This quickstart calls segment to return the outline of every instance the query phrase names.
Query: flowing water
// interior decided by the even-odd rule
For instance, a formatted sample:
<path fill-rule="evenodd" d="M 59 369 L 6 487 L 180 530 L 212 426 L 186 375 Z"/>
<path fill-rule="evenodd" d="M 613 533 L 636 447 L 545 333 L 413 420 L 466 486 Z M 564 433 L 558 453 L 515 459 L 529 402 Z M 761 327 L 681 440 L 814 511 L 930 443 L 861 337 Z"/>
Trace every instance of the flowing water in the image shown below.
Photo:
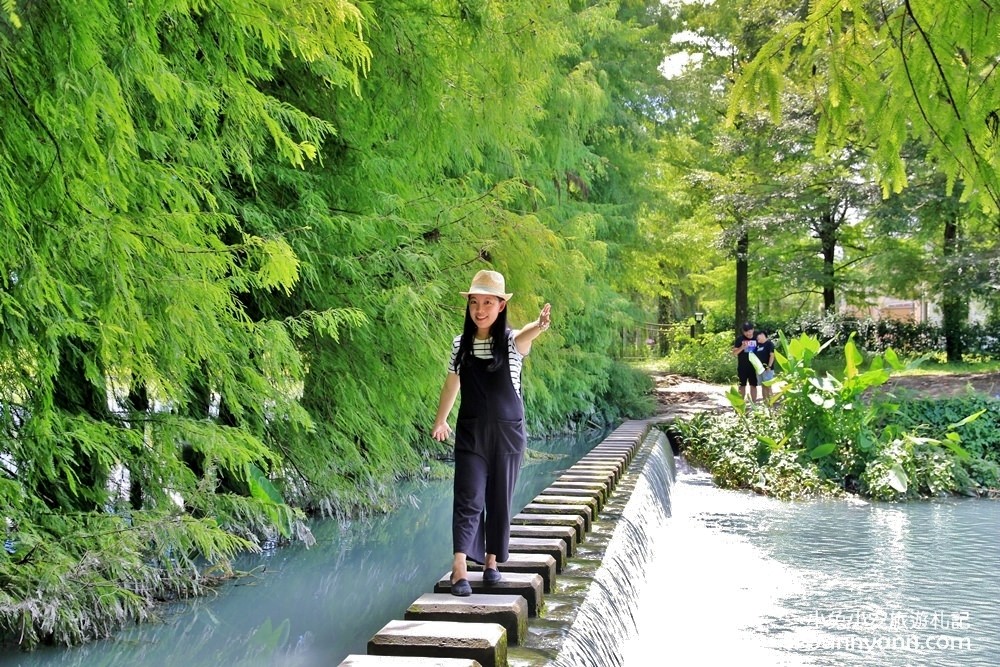
<path fill-rule="evenodd" d="M 619 489 L 545 601 L 545 618 L 531 619 L 526 646 L 511 648 L 511 665 L 564 667 L 671 666 L 996 667 L 1000 660 L 1000 502 L 955 498 L 902 504 L 873 504 L 856 501 L 784 502 L 716 488 L 707 475 L 676 462 L 662 441 L 642 455 Z M 221 589 L 215 597 L 172 607 L 163 614 L 164 622 L 128 629 L 109 642 L 24 655 L 0 652 L 0 665 L 117 667 L 143 665 L 197 667 L 224 665 L 295 666 L 336 665 L 349 653 L 364 653 L 367 639 L 432 586 L 450 565 L 450 481 L 413 488 L 414 503 L 387 516 L 346 524 L 325 520 L 314 525 L 317 544 L 309 550 L 293 545 L 240 564 L 258 573 Z M 552 458 L 525 466 L 515 505 L 521 506 L 595 444 L 597 439 L 551 445 Z"/>
<path fill-rule="evenodd" d="M 626 647 L 624 663 L 638 667 L 661 663 L 656 657 L 668 654 L 673 667 L 736 664 L 746 667 L 798 666 L 853 667 L 997 667 L 1000 657 L 1000 501 L 971 499 L 951 499 L 895 504 L 848 501 L 783 502 L 714 487 L 709 476 L 680 464 L 670 503 L 672 516 L 658 537 L 658 558 L 638 602 L 639 633 Z"/>
<path fill-rule="evenodd" d="M 653 430 L 646 439 L 643 449 L 631 467 L 641 469 L 642 473 L 627 477 L 616 492 L 614 501 L 607 506 L 601 516 L 613 522 L 613 534 L 603 549 L 599 569 L 588 577 L 590 584 L 567 633 L 552 667 L 580 667 L 584 665 L 615 667 L 623 664 L 625 646 L 638 630 L 637 604 L 646 581 L 655 574 L 653 565 L 657 558 L 663 531 L 670 521 L 671 487 L 675 478 L 674 457 L 662 431 Z M 647 664 L 662 664 L 657 659 Z"/>

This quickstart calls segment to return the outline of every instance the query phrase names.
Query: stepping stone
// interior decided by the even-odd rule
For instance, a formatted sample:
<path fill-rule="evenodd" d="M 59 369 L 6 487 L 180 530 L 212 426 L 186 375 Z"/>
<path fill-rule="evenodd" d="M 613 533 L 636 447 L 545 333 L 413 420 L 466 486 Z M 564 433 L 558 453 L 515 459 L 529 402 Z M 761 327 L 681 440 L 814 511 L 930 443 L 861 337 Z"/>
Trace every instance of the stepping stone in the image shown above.
<path fill-rule="evenodd" d="M 506 573 L 519 573 L 538 574 L 543 578 L 543 589 L 545 593 L 550 593 L 553 589 L 557 569 L 555 557 L 547 554 L 532 554 L 520 553 L 511 551 L 506 562 L 498 563 L 498 570 L 506 576 Z M 470 571 L 482 571 L 483 566 L 477 563 L 469 562 L 468 567 Z"/>
<path fill-rule="evenodd" d="M 615 473 L 610 470 L 603 471 L 575 469 L 571 468 L 564 471 L 556 480 L 587 481 L 601 483 L 605 484 L 608 488 L 613 488 L 615 484 Z"/>
<path fill-rule="evenodd" d="M 583 528 L 584 532 L 589 532 L 591 527 L 592 517 L 591 509 L 588 505 L 582 504 L 571 504 L 537 503 L 533 502 L 528 504 L 522 509 L 521 513 L 526 514 L 554 514 L 572 516 L 579 516 L 584 519 L 584 524 Z"/>
<path fill-rule="evenodd" d="M 616 456 L 603 459 L 599 458 L 584 458 L 577 461 L 570 469 L 595 469 L 613 471 L 620 474 L 626 465 L 623 457 Z"/>
<path fill-rule="evenodd" d="M 622 474 L 627 468 L 628 464 L 627 457 L 623 455 L 611 455 L 605 456 L 601 455 L 591 456 L 589 455 L 577 461 L 577 465 L 581 464 L 590 465 L 604 465 L 612 467 Z"/>
<path fill-rule="evenodd" d="M 353 654 L 348 656 L 338 667 L 483 667 L 478 661 L 472 659 L 415 657 L 397 656 L 365 655 Z"/>
<path fill-rule="evenodd" d="M 598 476 L 602 475 L 606 475 L 610 477 L 611 484 L 614 485 L 619 481 L 621 476 L 618 470 L 612 466 L 601 466 L 585 464 L 584 465 L 576 464 L 567 469 L 564 474 L 581 474 Z"/>
<path fill-rule="evenodd" d="M 511 524 L 509 529 L 511 537 L 528 538 L 543 538 L 547 539 L 556 538 L 562 540 L 566 547 L 566 557 L 572 557 L 577 543 L 577 534 L 575 528 L 571 526 Z"/>
<path fill-rule="evenodd" d="M 638 448 L 638 444 L 616 444 L 604 443 L 593 448 L 588 454 L 610 454 L 623 455 L 631 459 Z"/>
<path fill-rule="evenodd" d="M 607 490 L 602 487 L 588 484 L 584 485 L 555 483 L 545 489 L 541 492 L 546 495 L 561 495 L 592 499 L 597 505 L 597 511 L 599 514 L 603 507 L 607 497 Z"/>
<path fill-rule="evenodd" d="M 567 553 L 566 542 L 561 539 L 552 538 L 510 537 L 509 542 L 509 549 L 511 556 L 515 553 L 548 555 L 553 558 L 556 564 L 556 572 L 560 573 L 565 565 Z"/>
<path fill-rule="evenodd" d="M 560 476 L 555 483 L 561 484 L 574 483 L 588 483 L 592 485 L 601 485 L 609 495 L 615 487 L 612 475 L 602 476 L 591 475 L 584 473 L 577 473 L 567 472 Z"/>
<path fill-rule="evenodd" d="M 406 620 L 473 622 L 497 623 L 505 628 L 509 645 L 516 645 L 522 643 L 527 633 L 528 608 L 526 599 L 519 595 L 498 595 L 474 594 L 463 598 L 447 594 L 428 593 L 415 600 L 406 611 L 404 616 Z"/>
<path fill-rule="evenodd" d="M 484 667 L 507 667 L 507 636 L 504 627 L 495 623 L 466 623 L 443 621 L 409 621 L 391 620 L 367 643 L 367 653 L 371 655 L 398 656 L 410 656 L 430 658 L 458 658 L 477 661 Z"/>
<path fill-rule="evenodd" d="M 492 595 L 517 595 L 523 597 L 527 604 L 529 618 L 538 615 L 543 602 L 544 584 L 541 575 L 509 572 L 504 574 L 501 581 L 487 586 L 482 580 L 482 572 L 469 571 L 466 577 L 472 588 L 473 594 Z M 451 593 L 450 570 L 434 585 L 433 593 Z"/>
<path fill-rule="evenodd" d="M 553 481 L 549 488 L 556 486 L 563 487 L 571 487 L 595 490 L 603 494 L 605 500 L 610 494 L 611 490 L 609 485 L 600 480 L 586 479 L 582 479 L 574 475 L 569 474 L 565 474 Z"/>
<path fill-rule="evenodd" d="M 511 518 L 511 526 L 518 525 L 541 526 L 568 526 L 573 528 L 576 532 L 576 537 L 577 543 L 583 542 L 585 538 L 585 522 L 583 517 L 578 515 L 570 515 L 530 513 L 520 513 Z"/>
<path fill-rule="evenodd" d="M 598 503 L 596 498 L 588 496 L 581 496 L 550 494 L 544 491 L 536 497 L 530 502 L 535 504 L 554 505 L 581 505 L 589 508 L 592 520 L 596 520 L 598 513 Z"/>

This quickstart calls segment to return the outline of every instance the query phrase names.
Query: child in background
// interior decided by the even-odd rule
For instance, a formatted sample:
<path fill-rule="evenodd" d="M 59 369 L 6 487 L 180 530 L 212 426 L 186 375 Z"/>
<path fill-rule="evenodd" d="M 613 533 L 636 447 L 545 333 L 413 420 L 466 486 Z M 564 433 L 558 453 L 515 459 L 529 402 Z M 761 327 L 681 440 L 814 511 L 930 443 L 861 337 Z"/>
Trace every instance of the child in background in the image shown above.
<path fill-rule="evenodd" d="M 772 391 L 771 386 L 765 383 L 774 378 L 774 373 L 773 369 L 775 358 L 774 352 L 775 348 L 773 341 L 771 341 L 765 331 L 759 331 L 756 338 L 757 342 L 755 354 L 763 365 L 764 371 L 758 376 L 758 382 L 761 387 L 762 400 L 768 404 L 772 395 Z"/>
<path fill-rule="evenodd" d="M 749 354 L 755 352 L 757 343 L 754 333 L 754 324 L 747 322 L 742 325 L 742 334 L 736 338 L 732 350 L 732 354 L 737 357 L 737 372 L 740 392 L 745 402 L 748 398 L 748 391 L 750 400 L 756 402 L 758 398 L 757 390 L 758 380 L 756 371 L 750 360 Z"/>

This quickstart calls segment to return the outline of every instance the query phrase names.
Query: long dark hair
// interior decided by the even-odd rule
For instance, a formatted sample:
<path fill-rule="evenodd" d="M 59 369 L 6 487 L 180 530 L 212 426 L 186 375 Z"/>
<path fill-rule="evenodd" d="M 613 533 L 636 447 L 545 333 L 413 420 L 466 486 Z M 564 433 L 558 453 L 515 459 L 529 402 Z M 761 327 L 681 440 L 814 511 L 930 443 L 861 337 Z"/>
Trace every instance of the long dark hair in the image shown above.
<path fill-rule="evenodd" d="M 497 318 L 490 328 L 492 361 L 487 368 L 490 371 L 496 371 L 502 364 L 507 355 L 507 333 L 509 329 L 507 323 L 507 311 L 505 307 L 498 314 Z M 473 344 L 478 328 L 472 318 L 467 303 L 464 326 L 458 352 L 458 362 L 459 366 L 470 363 L 473 356 Z"/>

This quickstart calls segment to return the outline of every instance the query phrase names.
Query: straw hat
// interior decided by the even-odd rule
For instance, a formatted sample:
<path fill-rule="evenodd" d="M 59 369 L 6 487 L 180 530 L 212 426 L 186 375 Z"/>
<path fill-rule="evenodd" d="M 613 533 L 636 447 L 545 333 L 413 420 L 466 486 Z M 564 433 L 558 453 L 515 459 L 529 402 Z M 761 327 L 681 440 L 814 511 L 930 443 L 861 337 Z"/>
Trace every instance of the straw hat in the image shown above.
<path fill-rule="evenodd" d="M 514 294 L 505 292 L 505 281 L 503 275 L 499 272 L 487 270 L 480 270 L 474 277 L 468 290 L 459 293 L 467 298 L 470 294 L 489 295 L 498 297 L 506 301 L 511 298 Z"/>

